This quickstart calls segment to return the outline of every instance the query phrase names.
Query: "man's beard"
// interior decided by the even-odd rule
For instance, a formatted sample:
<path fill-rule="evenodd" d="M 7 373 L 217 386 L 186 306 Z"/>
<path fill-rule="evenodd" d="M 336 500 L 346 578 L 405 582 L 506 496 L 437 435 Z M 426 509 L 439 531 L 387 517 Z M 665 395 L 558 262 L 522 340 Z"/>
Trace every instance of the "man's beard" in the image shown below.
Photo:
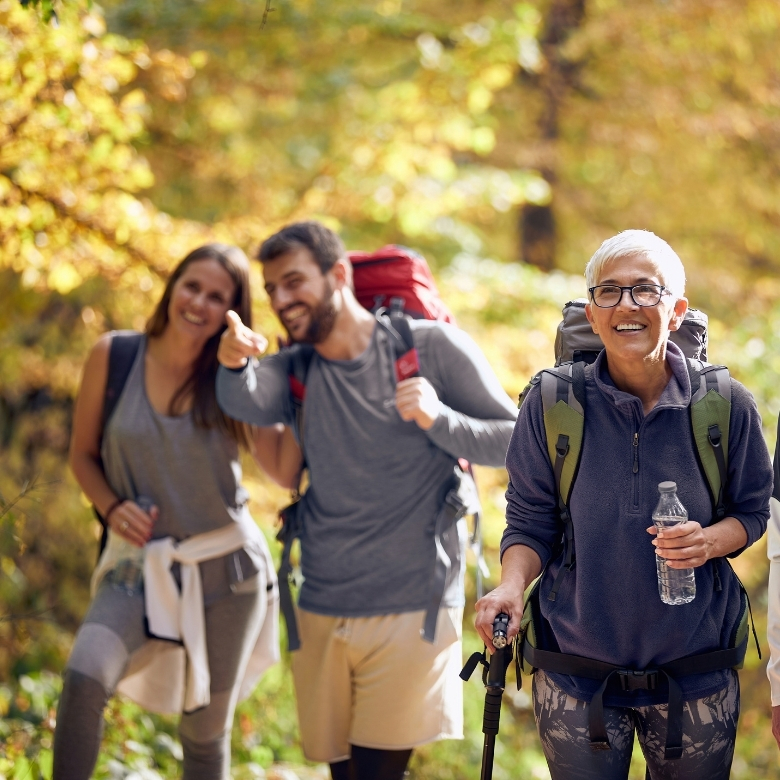
<path fill-rule="evenodd" d="M 332 288 L 326 280 L 326 287 L 323 296 L 314 308 L 309 309 L 310 321 L 305 332 L 299 337 L 294 337 L 286 327 L 290 340 L 298 343 L 319 344 L 326 340 L 334 328 L 337 315 L 337 311 L 334 302 L 334 294 Z"/>

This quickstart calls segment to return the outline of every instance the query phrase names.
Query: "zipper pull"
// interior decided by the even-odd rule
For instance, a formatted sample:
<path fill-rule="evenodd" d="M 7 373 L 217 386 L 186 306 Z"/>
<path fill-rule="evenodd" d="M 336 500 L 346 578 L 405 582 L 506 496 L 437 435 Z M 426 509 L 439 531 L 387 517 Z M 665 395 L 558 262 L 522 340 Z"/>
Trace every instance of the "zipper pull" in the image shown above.
<path fill-rule="evenodd" d="M 633 468 L 632 470 L 634 474 L 638 473 L 638 444 L 639 436 L 638 438 L 638 432 L 634 434 L 633 445 L 633 456 L 634 454 L 633 463 Z"/>

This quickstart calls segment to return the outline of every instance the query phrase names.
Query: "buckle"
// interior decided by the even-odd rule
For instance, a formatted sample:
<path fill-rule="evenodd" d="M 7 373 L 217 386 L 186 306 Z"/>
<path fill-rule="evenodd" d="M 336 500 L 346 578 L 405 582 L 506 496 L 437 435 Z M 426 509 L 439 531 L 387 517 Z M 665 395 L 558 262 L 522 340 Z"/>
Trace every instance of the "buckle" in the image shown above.
<path fill-rule="evenodd" d="M 625 691 L 646 690 L 650 691 L 655 690 L 657 686 L 658 674 L 657 670 L 644 670 L 640 671 L 630 670 L 618 670 L 617 674 L 620 681 L 621 690 Z"/>
<path fill-rule="evenodd" d="M 466 505 L 456 489 L 454 489 L 449 491 L 445 498 L 445 503 L 449 506 L 458 514 L 464 510 Z"/>
<path fill-rule="evenodd" d="M 708 427 L 708 438 L 711 444 L 715 448 L 720 447 L 722 439 L 722 434 L 720 430 L 719 425 L 715 424 Z"/>

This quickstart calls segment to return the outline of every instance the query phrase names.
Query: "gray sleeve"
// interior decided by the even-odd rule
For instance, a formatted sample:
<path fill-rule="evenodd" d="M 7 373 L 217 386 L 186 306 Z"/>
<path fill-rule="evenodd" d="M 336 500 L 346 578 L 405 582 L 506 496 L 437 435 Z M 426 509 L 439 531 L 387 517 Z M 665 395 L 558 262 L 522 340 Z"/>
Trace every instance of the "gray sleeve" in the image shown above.
<path fill-rule="evenodd" d="M 450 325 L 439 323 L 420 323 L 414 328 L 415 340 L 420 356 L 421 373 L 435 388 L 440 400 L 440 415 L 427 434 L 435 445 L 456 458 L 463 457 L 473 463 L 497 467 L 504 466 L 507 449 L 517 415 L 517 409 L 502 387 L 479 347 L 466 333 Z"/>
<path fill-rule="evenodd" d="M 234 419 L 256 426 L 269 426 L 280 422 L 288 425 L 292 424 L 293 411 L 290 397 L 287 360 L 283 353 L 278 353 L 256 361 L 250 361 L 243 370 L 232 370 L 220 365 L 216 380 L 216 394 L 218 403 L 223 412 Z"/>

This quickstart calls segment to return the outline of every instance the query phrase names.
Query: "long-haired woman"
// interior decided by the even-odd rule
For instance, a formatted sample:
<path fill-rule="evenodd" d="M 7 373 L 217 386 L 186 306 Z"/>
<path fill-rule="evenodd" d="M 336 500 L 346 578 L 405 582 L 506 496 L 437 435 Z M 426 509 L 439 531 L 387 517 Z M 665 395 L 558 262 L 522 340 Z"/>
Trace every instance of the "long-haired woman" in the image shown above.
<path fill-rule="evenodd" d="M 118 689 L 155 712 L 182 712 L 179 730 L 183 751 L 183 775 L 187 780 L 229 777 L 230 733 L 235 705 L 240 695 L 277 656 L 275 579 L 266 543 L 249 514 L 239 461 L 239 445 L 245 445 L 274 480 L 289 487 L 297 475 L 301 456 L 291 436 L 282 429 L 250 429 L 224 416 L 217 406 L 214 387 L 217 345 L 230 309 L 247 322 L 251 317 L 248 261 L 241 249 L 214 243 L 192 251 L 174 270 L 144 334 L 108 333 L 98 341 L 87 360 L 74 415 L 70 465 L 82 490 L 100 513 L 108 529 L 108 540 L 93 578 L 93 600 L 75 641 L 65 674 L 54 745 L 54 777 L 58 780 L 85 780 L 92 774 L 99 751 L 105 702 Z M 113 341 L 123 339 L 137 350 L 110 417 L 104 422 L 104 400 L 112 391 L 109 367 Z"/>

